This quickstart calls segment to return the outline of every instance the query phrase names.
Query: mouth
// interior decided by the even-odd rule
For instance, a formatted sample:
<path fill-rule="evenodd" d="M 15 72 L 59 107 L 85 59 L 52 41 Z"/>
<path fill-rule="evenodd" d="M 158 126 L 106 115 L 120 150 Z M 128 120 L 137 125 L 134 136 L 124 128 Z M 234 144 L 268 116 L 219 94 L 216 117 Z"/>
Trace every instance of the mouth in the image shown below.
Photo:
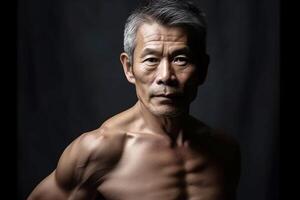
<path fill-rule="evenodd" d="M 169 93 L 165 94 L 160 94 L 154 95 L 154 97 L 158 97 L 170 99 L 174 99 L 179 97 L 180 95 L 177 93 Z"/>

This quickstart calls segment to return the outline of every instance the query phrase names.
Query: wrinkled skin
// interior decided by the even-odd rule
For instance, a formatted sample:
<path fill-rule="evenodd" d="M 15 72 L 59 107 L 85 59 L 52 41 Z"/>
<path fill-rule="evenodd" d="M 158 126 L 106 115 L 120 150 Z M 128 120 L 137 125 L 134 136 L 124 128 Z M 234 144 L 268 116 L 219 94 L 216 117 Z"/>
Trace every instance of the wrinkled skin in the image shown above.
<path fill-rule="evenodd" d="M 235 140 L 227 135 L 212 129 L 189 115 L 189 106 L 196 95 L 198 86 L 202 84 L 200 73 L 206 72 L 207 62 L 195 61 L 195 50 L 190 48 L 188 35 L 183 28 L 175 27 L 167 27 L 154 23 L 141 25 L 137 33 L 136 46 L 131 65 L 127 53 L 122 53 L 120 57 L 126 77 L 130 83 L 135 84 L 138 101 L 133 107 L 109 119 L 98 129 L 81 135 L 66 148 L 59 161 L 56 169 L 35 188 L 28 198 L 30 200 L 41 199 L 45 200 L 52 199 L 62 200 L 67 199 L 81 200 L 86 199 L 133 200 L 234 200 L 239 177 L 240 157 L 239 148 Z"/>

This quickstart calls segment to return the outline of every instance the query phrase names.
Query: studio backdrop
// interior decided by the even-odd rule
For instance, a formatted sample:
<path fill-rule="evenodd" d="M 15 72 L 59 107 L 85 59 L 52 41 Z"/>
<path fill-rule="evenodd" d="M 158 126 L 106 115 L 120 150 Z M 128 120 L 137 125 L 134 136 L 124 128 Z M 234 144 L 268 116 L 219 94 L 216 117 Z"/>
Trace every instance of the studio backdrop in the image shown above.
<path fill-rule="evenodd" d="M 130 12 L 138 4 L 138 0 L 19 0 L 18 5 L 18 155 L 18 199 L 25 199 L 37 184 L 55 168 L 60 155 L 68 144 L 82 133 L 98 128 L 105 120 L 133 105 L 136 101 L 134 88 L 125 78 L 119 58 L 122 48 L 124 23 Z M 222 128 L 240 142 L 242 157 L 242 172 L 238 192 L 238 200 L 278 200 L 279 190 L 279 123 L 279 0 L 198 0 L 199 4 L 206 14 L 208 23 L 208 51 L 211 61 L 206 82 L 199 88 L 197 99 L 192 103 L 191 112 L 196 117 L 214 128 Z"/>

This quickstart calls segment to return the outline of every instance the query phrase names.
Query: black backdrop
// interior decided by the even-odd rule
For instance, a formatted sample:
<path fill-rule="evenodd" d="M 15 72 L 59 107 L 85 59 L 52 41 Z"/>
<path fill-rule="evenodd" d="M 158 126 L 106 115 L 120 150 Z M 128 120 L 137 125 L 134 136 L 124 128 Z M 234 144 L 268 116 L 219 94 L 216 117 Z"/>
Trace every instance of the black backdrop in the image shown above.
<path fill-rule="evenodd" d="M 124 23 L 129 13 L 137 4 L 138 0 L 102 0 L 18 0 L 18 130 L 18 199 L 24 199 L 39 182 L 54 169 L 60 155 L 65 147 L 83 132 L 95 129 L 109 117 L 133 105 L 136 100 L 133 86 L 126 82 L 119 60 L 119 55 L 122 50 L 123 29 Z M 193 102 L 191 110 L 193 115 L 215 128 L 222 128 L 234 136 L 240 142 L 242 154 L 242 173 L 238 193 L 238 200 L 277 200 L 279 195 L 279 60 L 279 0 L 203 0 L 198 2 L 207 14 L 208 26 L 208 52 L 212 58 L 206 83 L 199 89 L 198 98 Z"/>

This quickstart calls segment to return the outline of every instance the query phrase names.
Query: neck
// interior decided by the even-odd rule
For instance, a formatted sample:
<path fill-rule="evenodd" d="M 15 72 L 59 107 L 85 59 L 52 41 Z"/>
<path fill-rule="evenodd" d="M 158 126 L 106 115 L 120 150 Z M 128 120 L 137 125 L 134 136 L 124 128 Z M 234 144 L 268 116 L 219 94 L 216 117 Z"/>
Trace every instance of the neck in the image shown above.
<path fill-rule="evenodd" d="M 156 115 L 150 112 L 148 108 L 145 107 L 142 103 L 138 101 L 136 105 L 136 107 L 143 120 L 145 129 L 146 130 L 154 134 L 159 134 L 168 136 L 173 142 L 175 141 L 180 143 L 182 143 L 177 140 L 183 140 L 182 136 L 184 128 L 185 125 L 189 115 L 187 111 L 177 116 L 172 116 Z"/>

